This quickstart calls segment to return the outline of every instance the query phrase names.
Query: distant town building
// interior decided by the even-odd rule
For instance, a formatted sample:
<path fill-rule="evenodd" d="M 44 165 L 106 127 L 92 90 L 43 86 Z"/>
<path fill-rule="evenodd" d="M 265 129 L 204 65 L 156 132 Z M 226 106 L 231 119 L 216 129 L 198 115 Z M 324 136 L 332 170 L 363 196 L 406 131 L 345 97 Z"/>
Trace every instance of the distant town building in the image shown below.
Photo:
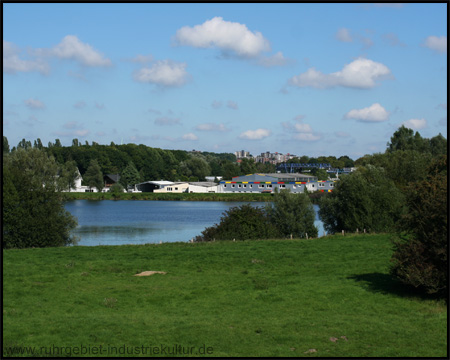
<path fill-rule="evenodd" d="M 277 173 L 275 174 L 253 174 L 235 177 L 230 181 L 221 181 L 219 185 L 218 192 L 229 193 L 271 193 L 277 190 L 289 190 L 293 193 L 302 193 L 306 190 L 310 192 L 320 191 L 323 192 L 330 192 L 334 189 L 335 181 L 318 181 L 317 177 L 298 173 L 286 174 Z"/>
<path fill-rule="evenodd" d="M 236 151 L 234 154 L 238 160 L 244 158 L 249 158 L 253 156 L 247 151 L 242 150 L 240 151 Z"/>

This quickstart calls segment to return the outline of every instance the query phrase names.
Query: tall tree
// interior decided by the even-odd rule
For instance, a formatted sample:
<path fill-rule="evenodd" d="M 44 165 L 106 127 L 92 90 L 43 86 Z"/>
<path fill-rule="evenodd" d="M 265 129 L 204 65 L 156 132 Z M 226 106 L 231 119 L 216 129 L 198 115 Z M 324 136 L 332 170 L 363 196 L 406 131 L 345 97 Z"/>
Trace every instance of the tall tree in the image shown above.
<path fill-rule="evenodd" d="M 62 167 L 61 165 L 60 184 L 60 189 L 63 190 L 68 190 L 70 193 L 71 189 L 75 187 L 75 183 L 78 177 L 80 176 L 78 168 L 76 162 L 73 160 L 68 160 Z"/>
<path fill-rule="evenodd" d="M 103 175 L 100 167 L 96 159 L 92 159 L 94 160 L 91 160 L 90 164 L 86 172 L 83 177 L 84 180 L 87 185 L 90 189 L 93 187 L 97 188 L 98 191 L 101 192 L 104 186 L 104 184 Z"/>
<path fill-rule="evenodd" d="M 298 238 L 313 237 L 317 237 L 318 231 L 314 224 L 315 218 L 315 212 L 312 204 L 307 194 L 294 194 L 289 192 L 289 190 L 283 190 L 279 193 L 275 193 L 274 199 L 273 203 L 267 205 L 266 210 L 272 224 L 274 224 L 284 236 L 291 236 Z"/>
<path fill-rule="evenodd" d="M 24 149 L 20 148 L 4 157 L 3 172 L 3 205 L 2 244 L 3 248 L 16 248 L 62 246 L 75 243 L 76 239 L 71 234 L 71 230 L 77 226 L 76 218 L 64 209 L 64 205 L 57 192 L 57 184 L 58 166 L 53 157 L 48 157 L 44 151 L 34 148 Z"/>
<path fill-rule="evenodd" d="M 140 182 L 140 175 L 133 162 L 131 160 L 126 167 L 124 169 L 121 174 L 120 181 L 119 181 L 122 186 L 126 189 Z"/>

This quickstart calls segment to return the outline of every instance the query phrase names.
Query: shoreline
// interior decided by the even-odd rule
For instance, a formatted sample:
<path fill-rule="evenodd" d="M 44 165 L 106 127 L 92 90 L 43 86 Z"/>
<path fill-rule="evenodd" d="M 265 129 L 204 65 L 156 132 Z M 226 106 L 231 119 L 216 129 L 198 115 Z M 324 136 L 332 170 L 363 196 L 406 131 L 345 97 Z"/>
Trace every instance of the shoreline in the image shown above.
<path fill-rule="evenodd" d="M 245 193 L 230 194 L 224 193 L 125 193 L 121 194 L 103 193 L 91 193 L 65 192 L 60 194 L 63 201 L 80 200 L 135 200 L 158 201 L 218 201 L 241 202 L 272 202 L 273 194 L 267 194 L 257 193 L 253 194 Z M 309 193 L 309 198 L 313 204 L 317 204 L 320 198 L 327 193 Z"/>

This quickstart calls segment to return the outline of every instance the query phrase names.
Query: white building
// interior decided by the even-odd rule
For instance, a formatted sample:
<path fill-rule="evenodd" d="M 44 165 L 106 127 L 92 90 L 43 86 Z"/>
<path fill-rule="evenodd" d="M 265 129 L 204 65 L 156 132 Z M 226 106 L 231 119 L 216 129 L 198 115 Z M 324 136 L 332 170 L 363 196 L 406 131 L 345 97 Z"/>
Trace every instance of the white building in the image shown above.
<path fill-rule="evenodd" d="M 214 182 L 190 182 L 189 185 L 188 192 L 191 193 L 214 193 L 218 192 L 218 184 Z"/>

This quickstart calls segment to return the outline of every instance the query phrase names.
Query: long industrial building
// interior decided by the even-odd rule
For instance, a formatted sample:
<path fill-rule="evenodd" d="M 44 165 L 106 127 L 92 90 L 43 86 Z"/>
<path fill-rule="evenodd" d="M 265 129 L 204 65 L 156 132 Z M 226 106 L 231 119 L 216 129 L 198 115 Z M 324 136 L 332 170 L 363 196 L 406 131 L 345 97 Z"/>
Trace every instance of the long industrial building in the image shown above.
<path fill-rule="evenodd" d="M 334 181 L 318 181 L 317 177 L 298 173 L 276 173 L 272 174 L 253 174 L 235 177 L 230 181 L 221 181 L 218 188 L 218 192 L 229 193 L 234 193 L 238 192 L 245 193 L 272 193 L 276 189 L 279 191 L 288 189 L 293 193 L 303 193 L 306 189 L 310 192 L 318 191 L 325 192 L 330 192 L 334 189 L 335 183 Z"/>

